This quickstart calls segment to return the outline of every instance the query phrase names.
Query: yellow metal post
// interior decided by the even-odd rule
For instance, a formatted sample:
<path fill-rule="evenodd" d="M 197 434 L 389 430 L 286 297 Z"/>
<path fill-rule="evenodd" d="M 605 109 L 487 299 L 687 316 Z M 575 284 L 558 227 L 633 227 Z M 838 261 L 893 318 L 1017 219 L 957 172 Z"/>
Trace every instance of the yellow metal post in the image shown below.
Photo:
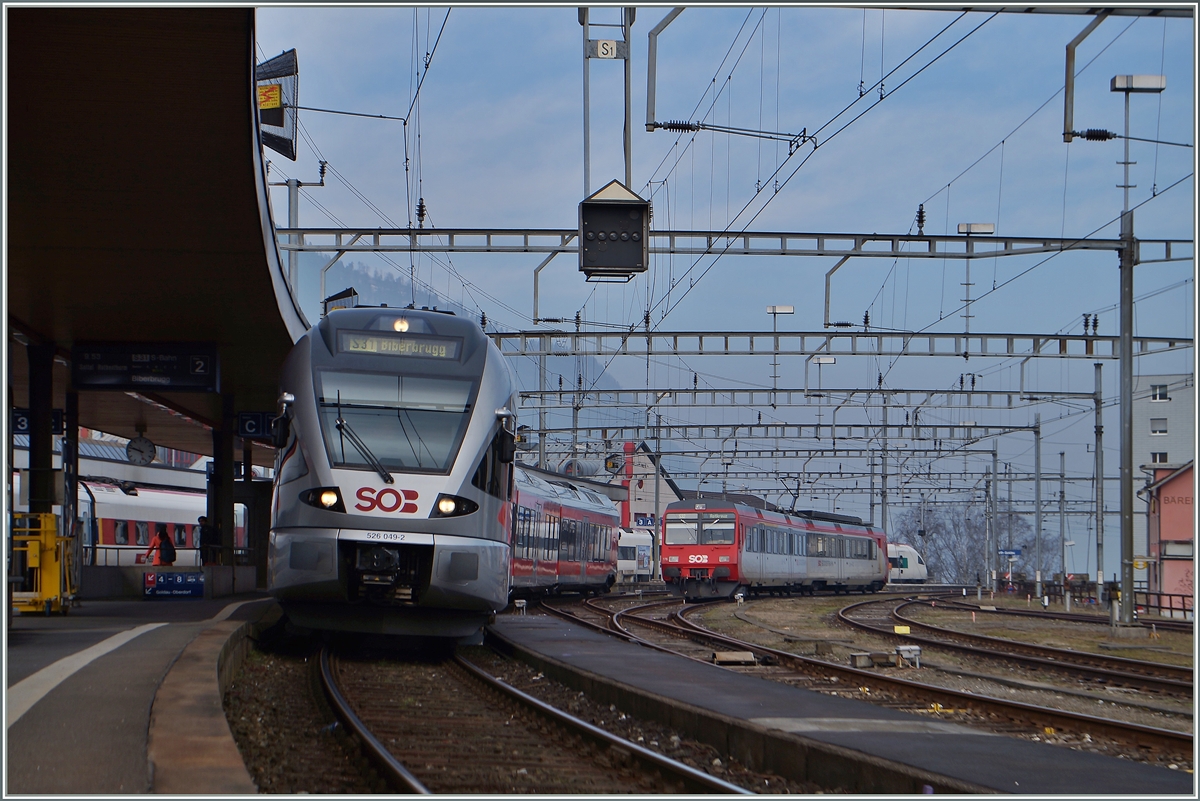
<path fill-rule="evenodd" d="M 46 513 L 19 513 L 14 515 L 12 538 L 14 557 L 23 552 L 26 576 L 31 576 L 32 586 L 12 593 L 12 609 L 21 613 L 67 613 L 75 589 L 71 585 L 68 567 L 70 556 L 69 546 L 70 538 L 58 536 L 56 515 Z"/>

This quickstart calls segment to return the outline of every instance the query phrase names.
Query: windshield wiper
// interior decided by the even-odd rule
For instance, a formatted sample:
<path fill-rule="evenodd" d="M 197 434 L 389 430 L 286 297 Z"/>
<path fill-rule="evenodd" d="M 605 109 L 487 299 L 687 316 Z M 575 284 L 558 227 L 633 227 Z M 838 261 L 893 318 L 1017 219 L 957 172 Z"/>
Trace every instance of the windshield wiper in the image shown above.
<path fill-rule="evenodd" d="M 340 434 L 344 435 L 359 452 L 367 462 L 381 477 L 388 484 L 394 483 L 394 478 L 343 418 L 341 414 L 340 399 L 340 391 L 338 397 L 338 416 L 335 421 L 335 425 Z"/>
<path fill-rule="evenodd" d="M 336 427 L 340 433 L 344 434 L 372 468 L 377 472 L 386 483 L 390 484 L 394 483 L 393 477 L 390 473 L 370 450 L 366 444 L 362 441 L 345 420 L 339 416 L 336 421 Z"/>

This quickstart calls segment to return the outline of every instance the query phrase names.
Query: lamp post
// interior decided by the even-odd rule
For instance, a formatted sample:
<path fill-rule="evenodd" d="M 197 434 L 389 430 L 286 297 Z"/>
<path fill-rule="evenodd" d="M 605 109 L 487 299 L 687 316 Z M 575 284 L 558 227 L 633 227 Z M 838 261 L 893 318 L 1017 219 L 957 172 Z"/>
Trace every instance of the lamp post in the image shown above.
<path fill-rule="evenodd" d="M 963 284 L 965 291 L 966 297 L 962 299 L 965 303 L 964 314 L 965 328 L 964 333 L 969 335 L 969 329 L 971 316 L 971 300 L 970 289 L 972 285 L 970 278 L 970 268 L 972 259 L 968 258 L 965 262 L 965 280 Z M 959 223 L 958 232 L 967 236 L 974 234 L 993 235 L 995 231 L 995 225 L 991 223 Z M 968 240 L 967 249 L 969 253 L 973 250 L 973 245 Z"/>
<path fill-rule="evenodd" d="M 779 347 L 777 333 L 777 319 L 779 314 L 794 314 L 794 306 L 790 305 L 771 305 L 766 307 L 766 312 L 773 316 L 773 328 L 774 360 L 772 363 L 773 371 L 772 373 L 773 385 L 771 400 L 772 409 L 776 407 L 776 397 L 778 373 L 778 357 Z"/>
<path fill-rule="evenodd" d="M 1133 625 L 1133 422 L 1132 418 L 1133 356 L 1132 336 L 1133 314 L 1133 269 L 1136 263 L 1133 216 L 1129 206 L 1129 191 L 1132 187 L 1129 180 L 1129 142 L 1130 94 L 1135 93 L 1161 93 L 1166 87 L 1165 75 L 1120 75 L 1112 77 L 1110 91 L 1125 93 L 1124 181 L 1121 187 L 1124 193 L 1124 204 L 1121 219 L 1121 237 L 1123 241 L 1120 257 L 1120 325 L 1119 351 L 1121 436 L 1120 489 L 1121 564 L 1121 622 L 1126 625 Z"/>

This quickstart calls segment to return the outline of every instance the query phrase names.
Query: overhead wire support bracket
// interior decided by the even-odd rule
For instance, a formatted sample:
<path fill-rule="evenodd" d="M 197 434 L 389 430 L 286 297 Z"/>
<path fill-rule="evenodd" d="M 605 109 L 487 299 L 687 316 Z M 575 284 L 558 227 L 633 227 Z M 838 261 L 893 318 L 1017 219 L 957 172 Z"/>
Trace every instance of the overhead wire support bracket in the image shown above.
<path fill-rule="evenodd" d="M 777 141 L 784 141 L 789 143 L 789 155 L 793 154 L 801 146 L 809 142 L 813 142 L 815 147 L 815 137 L 808 136 L 806 128 L 797 134 L 757 130 L 737 127 L 716 125 L 699 122 L 681 121 L 669 121 L 665 122 L 647 122 L 647 130 L 651 131 L 659 129 L 675 132 L 687 132 L 710 131 Z"/>

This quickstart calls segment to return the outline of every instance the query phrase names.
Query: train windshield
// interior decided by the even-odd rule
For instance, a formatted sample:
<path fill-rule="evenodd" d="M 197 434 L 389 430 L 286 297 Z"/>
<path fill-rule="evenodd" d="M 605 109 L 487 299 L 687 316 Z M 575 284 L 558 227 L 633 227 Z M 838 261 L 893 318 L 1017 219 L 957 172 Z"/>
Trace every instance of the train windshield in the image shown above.
<path fill-rule="evenodd" d="M 703 514 L 669 514 L 666 519 L 666 544 L 677 545 L 713 545 L 734 543 L 735 522 L 733 513 L 705 513 Z"/>
<path fill-rule="evenodd" d="M 369 448 L 370 452 L 386 468 L 407 471 L 445 472 L 450 469 L 467 426 L 476 389 L 475 381 L 437 377 L 337 371 L 328 370 L 318 373 L 320 420 L 327 448 L 334 466 L 372 468 L 370 461 L 336 425 L 339 415 Z"/>

